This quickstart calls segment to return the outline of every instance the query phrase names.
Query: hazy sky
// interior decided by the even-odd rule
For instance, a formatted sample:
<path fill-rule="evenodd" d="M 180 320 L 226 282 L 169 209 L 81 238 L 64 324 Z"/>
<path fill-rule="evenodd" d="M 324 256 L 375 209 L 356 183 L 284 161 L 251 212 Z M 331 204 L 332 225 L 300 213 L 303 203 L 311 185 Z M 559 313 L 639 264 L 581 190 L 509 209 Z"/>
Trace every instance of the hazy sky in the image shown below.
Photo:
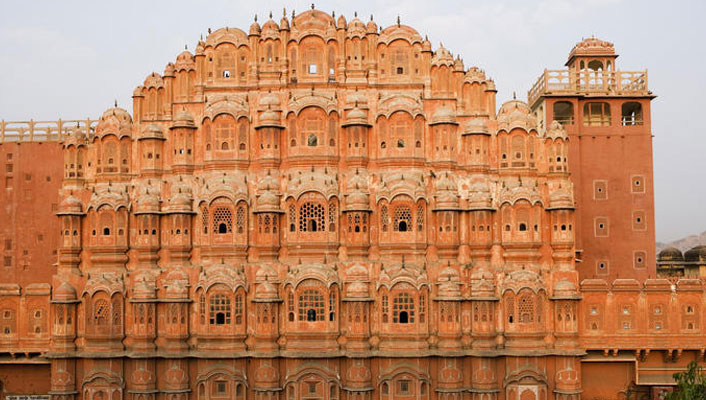
<path fill-rule="evenodd" d="M 462 1 L 410 0 L 406 1 L 360 0 L 316 2 L 316 9 L 343 14 L 350 20 L 355 10 L 365 22 L 373 15 L 380 26 L 394 24 L 397 17 L 430 38 L 435 50 L 440 43 L 465 60 L 466 68 L 476 64 L 495 80 L 498 88 L 498 105 L 512 96 L 514 90 L 522 100 L 544 68 L 562 68 L 571 47 L 583 38 L 593 35 L 614 43 L 620 56 L 617 65 L 622 70 L 649 70 L 649 87 L 658 97 L 653 101 L 652 116 L 653 126 L 657 240 L 666 241 L 706 230 L 706 178 L 703 160 L 706 148 L 706 134 L 701 97 L 706 91 L 706 1 L 549 0 L 531 1 L 468 0 Z M 201 34 L 206 34 L 208 28 L 238 27 L 246 31 L 257 13 L 262 24 L 271 10 L 278 21 L 285 6 L 289 16 L 293 7 L 298 13 L 310 7 L 311 2 L 262 0 L 156 1 L 150 0 L 90 1 L 0 1 L 0 118 L 7 120 L 34 120 L 96 118 L 117 99 L 119 105 L 131 111 L 133 89 L 152 71 L 162 73 L 166 64 L 187 46 L 192 52 Z"/>

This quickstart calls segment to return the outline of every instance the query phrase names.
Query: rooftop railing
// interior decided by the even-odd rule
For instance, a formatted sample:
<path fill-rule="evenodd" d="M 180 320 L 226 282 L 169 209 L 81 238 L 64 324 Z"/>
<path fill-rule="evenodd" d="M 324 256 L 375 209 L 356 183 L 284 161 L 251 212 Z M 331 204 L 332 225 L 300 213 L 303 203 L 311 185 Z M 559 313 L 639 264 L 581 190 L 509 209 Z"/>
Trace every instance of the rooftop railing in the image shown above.
<path fill-rule="evenodd" d="M 545 70 L 528 93 L 528 101 L 531 106 L 543 95 L 552 94 L 575 93 L 598 94 L 612 94 L 616 95 L 629 94 L 645 95 L 649 93 L 647 71 L 605 71 L 583 70 L 579 71 L 563 70 Z"/>
<path fill-rule="evenodd" d="M 44 121 L 0 121 L 0 143 L 13 142 L 57 142 L 62 140 L 66 137 L 78 127 L 83 128 L 87 134 L 94 132 L 98 121 L 96 120 L 86 119 L 84 120 L 66 120 Z"/>

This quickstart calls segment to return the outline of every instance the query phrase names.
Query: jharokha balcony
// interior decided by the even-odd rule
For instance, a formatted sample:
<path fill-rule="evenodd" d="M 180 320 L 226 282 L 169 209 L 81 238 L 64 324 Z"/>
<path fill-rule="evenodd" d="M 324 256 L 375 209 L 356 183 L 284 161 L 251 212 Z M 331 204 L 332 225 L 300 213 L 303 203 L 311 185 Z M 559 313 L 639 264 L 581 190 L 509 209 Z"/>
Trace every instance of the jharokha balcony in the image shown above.
<path fill-rule="evenodd" d="M 580 70 L 567 69 L 563 70 L 551 70 L 545 69 L 528 93 L 528 102 L 532 107 L 541 96 L 548 95 L 582 94 L 589 95 L 650 95 L 648 88 L 648 76 L 647 71 L 621 71 L 584 69 Z"/>

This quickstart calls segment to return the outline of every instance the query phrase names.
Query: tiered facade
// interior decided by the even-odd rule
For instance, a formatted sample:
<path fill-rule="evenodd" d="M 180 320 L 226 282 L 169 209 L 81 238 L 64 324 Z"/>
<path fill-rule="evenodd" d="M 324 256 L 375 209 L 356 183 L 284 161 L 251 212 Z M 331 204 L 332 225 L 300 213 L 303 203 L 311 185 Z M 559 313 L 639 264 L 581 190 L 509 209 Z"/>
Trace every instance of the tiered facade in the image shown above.
<path fill-rule="evenodd" d="M 532 89 L 532 106 L 517 100 L 504 103 L 496 115 L 495 84 L 477 67 L 467 68 L 444 47 L 436 50 L 412 28 L 398 23 L 382 30 L 373 22 L 349 21 L 313 9 L 298 15 L 251 26 L 248 34 L 236 28 L 218 29 L 199 42 L 194 54 L 184 50 L 162 75 L 152 73 L 134 92 L 133 115 L 118 107 L 107 110 L 97 122 L 78 122 L 68 135 L 60 124 L 63 179 L 57 211 L 60 229 L 57 267 L 50 286 L 1 284 L 0 300 L 3 316 L 2 351 L 26 355 L 14 364 L 50 363 L 50 394 L 60 400 L 312 399 L 575 400 L 584 392 L 601 395 L 634 386 L 643 392 L 630 360 L 648 363 L 663 350 L 676 363 L 683 350 L 704 353 L 700 281 L 667 281 L 618 279 L 613 286 L 592 278 L 579 285 L 576 212 L 575 183 L 569 171 L 587 162 L 571 160 L 574 122 L 555 118 L 541 107 L 551 94 L 546 88 Z M 628 95 L 647 107 L 651 96 L 638 82 L 634 88 L 609 94 L 613 103 Z M 592 50 L 613 46 L 590 38 L 578 45 L 571 57 L 595 57 Z M 646 254 L 644 266 L 613 266 L 625 279 L 649 270 Z M 595 388 L 581 384 L 600 379 L 594 365 L 618 371 Z M 651 208 L 642 216 L 654 242 Z M 642 176 L 651 181 L 651 163 Z M 650 311 L 649 323 L 636 317 Z"/>

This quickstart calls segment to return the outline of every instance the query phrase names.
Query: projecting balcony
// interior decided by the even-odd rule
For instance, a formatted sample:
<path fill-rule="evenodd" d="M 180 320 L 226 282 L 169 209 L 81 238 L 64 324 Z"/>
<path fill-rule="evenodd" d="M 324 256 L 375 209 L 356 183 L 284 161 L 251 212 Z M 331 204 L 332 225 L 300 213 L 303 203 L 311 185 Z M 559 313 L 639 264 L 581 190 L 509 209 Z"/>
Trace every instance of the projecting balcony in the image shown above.
<path fill-rule="evenodd" d="M 531 107 L 543 95 L 579 94 L 636 95 L 649 95 L 647 70 L 634 72 L 623 71 L 583 70 L 579 71 L 565 70 L 545 70 L 528 93 L 528 101 Z"/>

